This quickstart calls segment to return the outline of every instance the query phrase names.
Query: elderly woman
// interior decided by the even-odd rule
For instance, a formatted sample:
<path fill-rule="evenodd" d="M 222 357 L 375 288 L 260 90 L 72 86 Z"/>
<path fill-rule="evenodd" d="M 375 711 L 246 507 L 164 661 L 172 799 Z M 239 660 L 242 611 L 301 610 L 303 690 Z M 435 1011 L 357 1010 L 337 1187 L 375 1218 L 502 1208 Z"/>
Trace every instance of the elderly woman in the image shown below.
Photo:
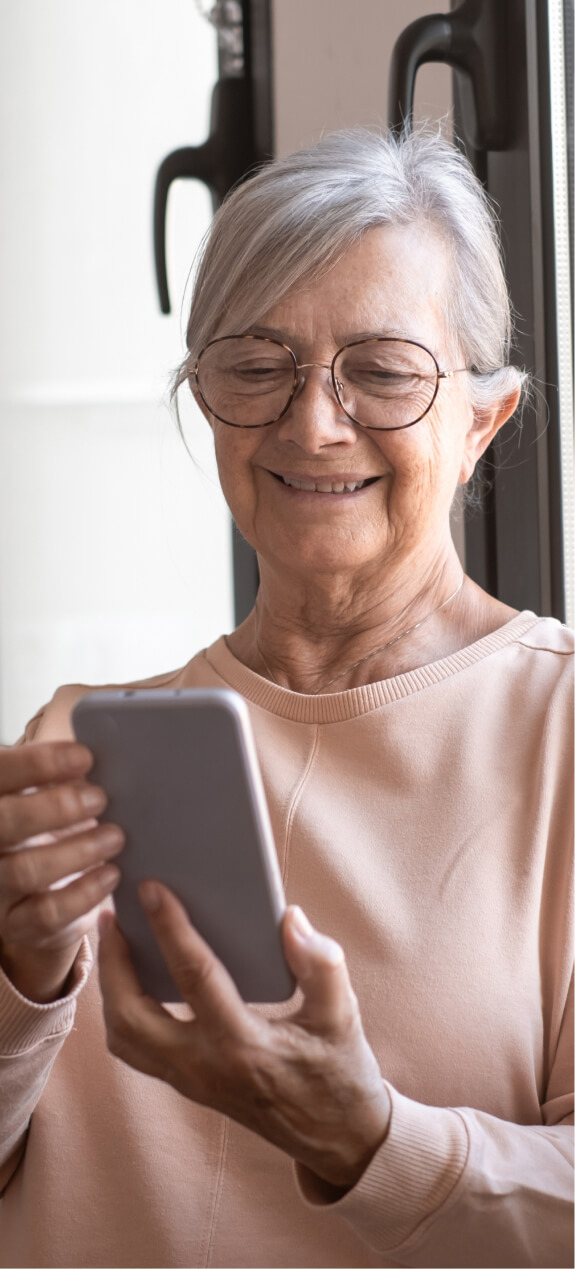
<path fill-rule="evenodd" d="M 167 1010 L 141 993 L 112 912 L 103 913 L 100 970 L 110 1056 L 96 977 L 89 975 L 97 910 L 118 882 L 122 834 L 86 818 L 102 811 L 106 795 L 89 782 L 90 754 L 72 741 L 69 715 L 84 686 L 64 687 L 28 726 L 23 744 L 0 755 L 2 1101 L 0 1119 L 5 1191 L 0 1229 L 2 1266 L 562 1266 L 570 1264 L 569 1095 L 569 672 L 573 641 L 559 622 L 508 608 L 464 577 L 450 534 L 450 507 L 486 447 L 519 402 L 522 375 L 509 365 L 509 307 L 491 211 L 463 156 L 438 138 L 347 132 L 269 166 L 233 193 L 216 217 L 197 276 L 179 385 L 187 381 L 213 433 L 222 487 L 239 530 L 258 553 L 261 582 L 256 608 L 240 628 L 151 686 L 232 686 L 249 704 L 288 902 L 282 935 L 300 995 L 286 1006 L 248 1007 L 173 895 L 153 881 L 141 885 L 141 903 L 189 1007 Z"/>

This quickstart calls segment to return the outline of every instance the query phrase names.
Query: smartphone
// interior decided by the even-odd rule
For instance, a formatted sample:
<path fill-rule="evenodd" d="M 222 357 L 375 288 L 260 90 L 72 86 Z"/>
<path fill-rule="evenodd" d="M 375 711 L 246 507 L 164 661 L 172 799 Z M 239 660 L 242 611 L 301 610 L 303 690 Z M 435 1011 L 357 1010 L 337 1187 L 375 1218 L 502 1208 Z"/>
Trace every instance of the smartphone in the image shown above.
<path fill-rule="evenodd" d="M 100 820 L 118 823 L 126 833 L 126 844 L 117 861 L 123 876 L 113 896 L 118 920 L 128 942 L 138 976 L 146 992 L 164 1002 L 182 1000 L 152 934 L 137 897 L 137 882 L 152 878 L 166 883 L 182 901 L 192 922 L 228 970 L 244 1000 L 255 1003 L 289 1000 L 296 986 L 285 959 L 280 932 L 285 902 L 269 816 L 246 703 L 232 689 L 210 689 L 97 691 L 85 696 L 76 704 L 72 717 L 76 738 L 94 753 L 95 763 L 89 778 L 104 788 L 110 800 Z"/>

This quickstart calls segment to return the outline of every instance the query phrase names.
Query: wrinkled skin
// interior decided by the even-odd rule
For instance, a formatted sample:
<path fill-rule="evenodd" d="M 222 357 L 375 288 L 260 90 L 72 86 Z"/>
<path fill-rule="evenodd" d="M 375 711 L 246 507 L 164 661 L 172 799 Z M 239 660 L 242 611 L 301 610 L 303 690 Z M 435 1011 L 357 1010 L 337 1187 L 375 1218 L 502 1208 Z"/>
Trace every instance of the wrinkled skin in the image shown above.
<path fill-rule="evenodd" d="M 460 368 L 462 356 L 445 326 L 446 296 L 451 279 L 448 251 L 431 227 L 421 224 L 371 230 L 321 279 L 285 297 L 262 321 L 259 330 L 291 344 L 300 362 L 313 362 L 286 416 L 266 429 L 235 430 L 210 417 L 222 487 L 238 526 L 258 552 L 261 582 L 258 608 L 229 639 L 232 652 L 249 667 L 299 692 L 321 692 L 337 674 L 337 691 L 401 673 L 465 646 L 509 620 L 514 613 L 466 579 L 455 599 L 406 639 L 372 652 L 431 613 L 457 587 L 462 571 L 450 536 L 449 513 L 456 487 L 470 478 L 476 462 L 518 401 L 516 392 L 479 416 L 470 406 L 465 373 L 441 381 L 436 401 L 424 420 L 402 432 L 373 432 L 352 424 L 336 401 L 325 366 L 343 343 L 374 333 L 417 339 L 433 352 L 442 370 Z M 175 978 L 194 1011 L 194 1022 L 179 1021 L 141 993 L 115 920 L 106 916 L 101 951 L 101 977 L 110 1048 L 133 1067 L 168 1081 L 184 1095 L 235 1118 L 311 1169 L 326 1185 L 347 1188 L 357 1181 L 387 1132 L 389 1109 L 383 1078 L 366 1040 L 341 949 L 317 932 L 301 933 L 295 909 L 287 910 L 283 930 L 286 955 L 303 993 L 303 1004 L 288 1020 L 270 1022 L 244 1005 L 222 966 L 194 931 L 175 898 L 159 886 L 150 922 Z M 19 990 L 32 1001 L 47 1002 L 63 994 L 83 934 L 93 923 L 100 904 L 116 887 L 121 873 L 110 860 L 122 850 L 122 832 L 94 822 L 107 801 L 101 789 L 90 807 L 82 802 L 92 761 L 90 752 L 75 744 L 47 743 L 0 751 L 0 963 Z M 281 476 L 334 481 L 375 478 L 371 485 L 343 497 L 288 488 Z"/>
<path fill-rule="evenodd" d="M 376 1061 L 364 1035 L 341 947 L 313 930 L 298 907 L 287 909 L 283 931 L 286 956 L 303 994 L 303 1002 L 288 1019 L 270 1021 L 243 1003 L 228 973 L 191 925 L 179 901 L 162 885 L 143 882 L 139 892 L 157 904 L 147 916 L 180 993 L 193 1009 L 194 1021 L 175 1020 L 161 1005 L 142 994 L 123 938 L 111 913 L 101 917 L 100 974 L 109 1046 L 113 1054 L 147 1074 L 165 1080 L 186 1097 L 222 1112 L 270 1141 L 332 1185 L 347 1188 L 357 1181 L 388 1130 L 389 1100 Z"/>

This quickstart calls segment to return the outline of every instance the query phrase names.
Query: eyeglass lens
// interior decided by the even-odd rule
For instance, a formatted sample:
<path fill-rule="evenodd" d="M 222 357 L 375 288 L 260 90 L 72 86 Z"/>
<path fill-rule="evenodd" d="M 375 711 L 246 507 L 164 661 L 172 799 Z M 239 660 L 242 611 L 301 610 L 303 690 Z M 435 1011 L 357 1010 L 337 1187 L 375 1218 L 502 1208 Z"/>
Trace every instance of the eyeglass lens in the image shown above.
<path fill-rule="evenodd" d="M 437 387 L 437 367 L 431 354 L 419 345 L 392 339 L 372 339 L 341 348 L 334 361 L 334 376 L 337 396 L 346 413 L 358 423 L 377 429 L 406 427 L 418 420 L 431 406 Z M 287 348 L 270 340 L 254 337 L 234 337 L 213 342 L 200 355 L 197 371 L 198 386 L 209 409 L 221 420 L 239 426 L 261 426 L 277 419 L 285 410 L 293 394 L 297 380 L 295 358 Z"/>

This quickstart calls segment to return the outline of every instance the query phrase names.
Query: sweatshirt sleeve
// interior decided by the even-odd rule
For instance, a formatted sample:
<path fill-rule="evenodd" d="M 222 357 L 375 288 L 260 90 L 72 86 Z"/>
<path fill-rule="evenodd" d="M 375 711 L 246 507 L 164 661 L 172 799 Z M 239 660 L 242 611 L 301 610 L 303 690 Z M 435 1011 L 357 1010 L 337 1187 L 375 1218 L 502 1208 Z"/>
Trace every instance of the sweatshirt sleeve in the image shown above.
<path fill-rule="evenodd" d="M 41 1097 L 53 1064 L 74 1022 L 77 998 L 89 975 L 93 959 L 89 943 L 85 937 L 72 970 L 71 988 L 66 996 L 46 1005 L 36 1004 L 23 997 L 0 969 L 0 1192 L 5 1188 L 21 1157 L 21 1146 L 32 1114 Z"/>
<path fill-rule="evenodd" d="M 573 1266 L 573 1099 L 570 1091 L 573 1054 L 573 984 L 538 1125 L 515 1124 L 471 1108 L 436 1108 L 413 1101 L 386 1084 L 392 1102 L 389 1133 L 357 1185 L 329 1207 L 324 1188 L 306 1168 L 296 1165 L 297 1184 L 304 1202 L 345 1219 L 371 1248 L 397 1266 L 450 1269 L 466 1265 L 484 1269 L 517 1266 L 521 1269 L 550 1269 Z"/>
<path fill-rule="evenodd" d="M 20 994 L 0 968 L 0 1194 L 7 1185 L 21 1158 L 30 1118 L 41 1097 L 53 1064 L 74 1022 L 77 998 L 89 975 L 93 961 L 90 945 L 86 937 L 81 946 L 72 971 L 71 984 L 67 995 L 54 1002 L 42 1005 L 30 1001 Z M 68 719 L 70 706 L 83 689 L 73 686 L 58 689 L 50 705 L 42 707 L 27 724 L 25 730 L 16 745 L 48 739 L 67 739 L 72 737 Z"/>

